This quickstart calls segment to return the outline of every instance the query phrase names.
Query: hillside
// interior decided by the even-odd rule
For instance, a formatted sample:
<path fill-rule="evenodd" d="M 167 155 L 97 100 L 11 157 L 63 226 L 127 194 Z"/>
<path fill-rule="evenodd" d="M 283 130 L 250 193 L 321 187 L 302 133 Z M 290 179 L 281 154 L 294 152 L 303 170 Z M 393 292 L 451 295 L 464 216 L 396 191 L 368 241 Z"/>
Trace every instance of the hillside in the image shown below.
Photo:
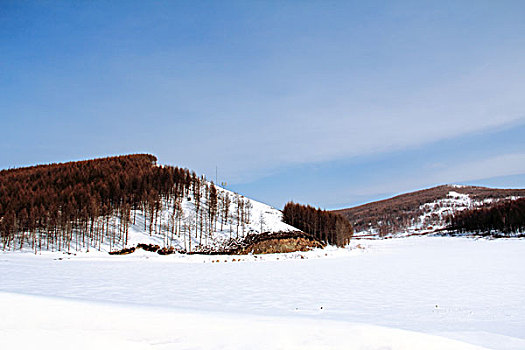
<path fill-rule="evenodd" d="M 173 251 L 193 252 L 198 251 L 216 251 L 254 234 L 280 232 L 299 231 L 293 227 L 282 222 L 282 213 L 274 208 L 219 187 L 186 169 L 170 166 L 158 166 L 156 157 L 145 154 L 131 155 L 57 164 L 44 165 L 0 171 L 0 234 L 2 250 L 16 250 L 87 251 L 91 250 L 112 251 L 144 243 L 168 247 Z"/>
<path fill-rule="evenodd" d="M 431 232 L 446 227 L 449 223 L 449 219 L 452 214 L 465 210 L 493 204 L 508 199 L 514 199 L 525 196 L 525 189 L 498 189 L 473 186 L 444 185 L 404 194 L 395 197 L 358 206 L 334 211 L 347 217 L 355 228 L 354 237 L 361 236 L 377 236 L 404 235 Z"/>
<path fill-rule="evenodd" d="M 512 200 L 500 201 L 472 209 L 462 211 L 455 214 L 451 219 L 451 223 L 447 228 L 447 233 L 458 234 L 472 234 L 495 237 L 525 237 L 525 197 Z"/>

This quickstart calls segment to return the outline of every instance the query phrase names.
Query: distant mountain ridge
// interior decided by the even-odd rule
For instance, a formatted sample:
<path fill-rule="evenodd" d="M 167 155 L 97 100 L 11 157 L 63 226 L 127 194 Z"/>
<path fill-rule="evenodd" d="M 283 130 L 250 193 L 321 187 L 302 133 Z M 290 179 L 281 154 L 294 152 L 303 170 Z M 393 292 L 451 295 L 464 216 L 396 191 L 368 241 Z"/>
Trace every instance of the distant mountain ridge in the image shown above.
<path fill-rule="evenodd" d="M 525 189 L 501 189 L 473 186 L 449 185 L 443 185 L 435 187 L 403 194 L 387 199 L 373 202 L 351 208 L 336 210 L 334 212 L 342 215 L 349 219 L 354 228 L 354 237 L 365 236 L 396 236 L 432 232 L 446 227 L 449 223 L 448 219 L 453 214 L 468 209 L 472 209 L 483 205 L 487 206 L 501 201 L 525 197 Z"/>

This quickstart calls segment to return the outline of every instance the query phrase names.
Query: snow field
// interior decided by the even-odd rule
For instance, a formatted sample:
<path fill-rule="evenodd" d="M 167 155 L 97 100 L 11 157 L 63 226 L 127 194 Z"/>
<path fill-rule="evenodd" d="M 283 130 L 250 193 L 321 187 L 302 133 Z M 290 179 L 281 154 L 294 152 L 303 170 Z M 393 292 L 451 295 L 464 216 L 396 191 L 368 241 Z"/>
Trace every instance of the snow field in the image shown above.
<path fill-rule="evenodd" d="M 375 326 L 334 321 L 246 315 L 176 311 L 165 309 L 98 303 L 91 303 L 32 296 L 0 293 L 0 308 L 11 317 L 0 320 L 0 348 L 5 349 L 111 349 L 333 349 L 418 349 L 439 350 L 444 349 L 475 350 L 483 348 L 441 337 L 406 331 Z"/>
<path fill-rule="evenodd" d="M 252 256 L 161 256 L 145 252 L 116 257 L 97 252 L 73 256 L 50 253 L 35 256 L 28 253 L 0 253 L 0 302 L 3 312 L 0 344 L 16 339 L 21 342 L 20 334 L 49 334 L 44 343 L 55 344 L 60 334 L 67 338 L 69 333 L 62 332 L 60 325 L 85 314 L 87 328 L 76 322 L 70 334 L 84 334 L 90 338 L 109 336 L 108 342 L 131 342 L 136 346 L 154 346 L 158 348 L 258 348 L 282 348 L 307 347 L 301 339 L 306 339 L 312 348 L 401 349 L 428 349 L 435 345 L 441 349 L 469 349 L 465 343 L 493 349 L 525 349 L 525 273 L 525 240 L 514 239 L 492 240 L 440 237 L 413 237 L 409 238 L 353 242 L 366 249 L 330 249 L 284 255 Z M 90 327 L 96 319 L 100 328 Z M 465 342 L 459 345 L 449 339 Z M 221 263 L 210 263 L 217 258 Z M 32 337 L 21 337 L 26 342 Z"/>

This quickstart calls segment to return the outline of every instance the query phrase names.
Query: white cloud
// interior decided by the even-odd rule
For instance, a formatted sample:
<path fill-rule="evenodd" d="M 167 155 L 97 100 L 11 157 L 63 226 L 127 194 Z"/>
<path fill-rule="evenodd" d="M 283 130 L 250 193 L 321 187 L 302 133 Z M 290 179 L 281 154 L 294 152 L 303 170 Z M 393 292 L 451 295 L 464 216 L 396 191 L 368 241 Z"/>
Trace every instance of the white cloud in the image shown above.
<path fill-rule="evenodd" d="M 466 182 L 476 180 L 486 179 L 496 177 L 525 174 L 525 153 L 515 153 L 513 154 L 506 154 L 471 162 L 467 162 L 463 164 L 459 164 L 452 168 L 443 171 L 437 174 L 435 178 L 441 182 Z"/>
<path fill-rule="evenodd" d="M 432 84 L 423 89 L 416 91 L 406 86 L 397 91 L 386 91 L 380 86 L 372 93 L 368 91 L 344 94 L 342 86 L 298 89 L 296 93 L 280 97 L 253 96 L 254 90 L 236 95 L 236 103 L 222 95 L 208 101 L 208 105 L 197 106 L 211 117 L 192 122 L 191 130 L 185 129 L 185 133 L 170 141 L 185 149 L 185 163 L 202 172 L 213 173 L 217 163 L 223 170 L 224 175 L 234 182 L 250 181 L 270 173 L 283 166 L 327 161 L 406 149 L 449 138 L 506 127 L 525 122 L 525 85 L 525 62 L 497 62 L 506 64 L 482 65 L 455 79 Z M 205 134 L 204 138 L 193 137 L 196 133 Z M 221 103 L 221 97 L 228 100 Z"/>

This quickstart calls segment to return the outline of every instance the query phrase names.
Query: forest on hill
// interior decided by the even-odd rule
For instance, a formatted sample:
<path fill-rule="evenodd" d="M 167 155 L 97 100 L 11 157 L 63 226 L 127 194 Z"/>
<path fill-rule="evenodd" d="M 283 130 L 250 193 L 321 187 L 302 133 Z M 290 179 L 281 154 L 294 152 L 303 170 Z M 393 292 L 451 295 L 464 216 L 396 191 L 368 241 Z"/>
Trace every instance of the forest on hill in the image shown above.
<path fill-rule="evenodd" d="M 459 233 L 491 234 L 494 233 L 521 233 L 525 232 L 525 197 L 519 199 L 506 201 L 492 205 L 486 205 L 479 208 L 463 211 L 458 213 L 451 217 L 451 223 L 449 229 Z"/>
<path fill-rule="evenodd" d="M 436 187 L 403 194 L 387 199 L 373 202 L 351 208 L 342 209 L 333 211 L 344 216 L 350 220 L 356 233 L 366 232 L 372 235 L 384 236 L 394 234 L 408 230 L 423 230 L 448 226 L 450 217 L 456 212 L 474 206 L 489 205 L 510 198 L 525 197 L 525 189 L 500 189 L 472 186 L 440 185 Z"/>
<path fill-rule="evenodd" d="M 162 232 L 166 237 L 166 246 L 177 236 L 183 236 L 185 250 L 192 251 L 192 242 L 204 243 L 211 232 L 228 223 L 230 227 L 230 235 L 243 233 L 250 218 L 251 202 L 238 195 L 231 195 L 224 190 L 218 191 L 214 184 L 186 169 L 170 166 L 158 166 L 156 157 L 148 154 L 134 154 L 83 161 L 44 165 L 0 171 L 0 238 L 4 250 L 15 250 L 30 246 L 34 251 L 45 250 L 64 250 L 99 249 L 104 244 L 109 245 L 110 250 L 118 246 L 123 247 L 128 243 L 128 230 L 140 214 L 143 219 L 143 231 L 152 235 Z M 192 210 L 184 210 L 183 203 L 192 202 Z"/>
<path fill-rule="evenodd" d="M 505 190 L 464 186 L 441 186 L 398 196 L 393 198 L 356 207 L 332 212 L 290 202 L 286 204 L 282 212 L 224 189 L 189 170 L 173 166 L 158 166 L 156 156 L 146 154 L 133 154 L 82 161 L 0 170 L 0 240 L 3 250 L 17 250 L 30 248 L 36 252 L 41 250 L 76 251 L 109 247 L 109 251 L 127 247 L 131 227 L 143 236 L 160 237 L 155 243 L 185 252 L 191 252 L 217 249 L 219 240 L 224 247 L 256 234 L 299 230 L 311 235 L 318 241 L 339 246 L 348 244 L 355 231 L 373 230 L 380 236 L 409 229 L 429 228 L 436 223 L 455 232 L 516 232 L 524 230 L 525 222 L 525 198 L 525 190 L 517 189 Z"/>
<path fill-rule="evenodd" d="M 303 205 L 292 202 L 288 202 L 283 209 L 283 221 L 297 228 L 314 236 L 320 241 L 339 246 L 344 246 L 348 244 L 353 234 L 353 228 L 348 219 L 338 214 L 323 210 L 307 205 Z"/>

